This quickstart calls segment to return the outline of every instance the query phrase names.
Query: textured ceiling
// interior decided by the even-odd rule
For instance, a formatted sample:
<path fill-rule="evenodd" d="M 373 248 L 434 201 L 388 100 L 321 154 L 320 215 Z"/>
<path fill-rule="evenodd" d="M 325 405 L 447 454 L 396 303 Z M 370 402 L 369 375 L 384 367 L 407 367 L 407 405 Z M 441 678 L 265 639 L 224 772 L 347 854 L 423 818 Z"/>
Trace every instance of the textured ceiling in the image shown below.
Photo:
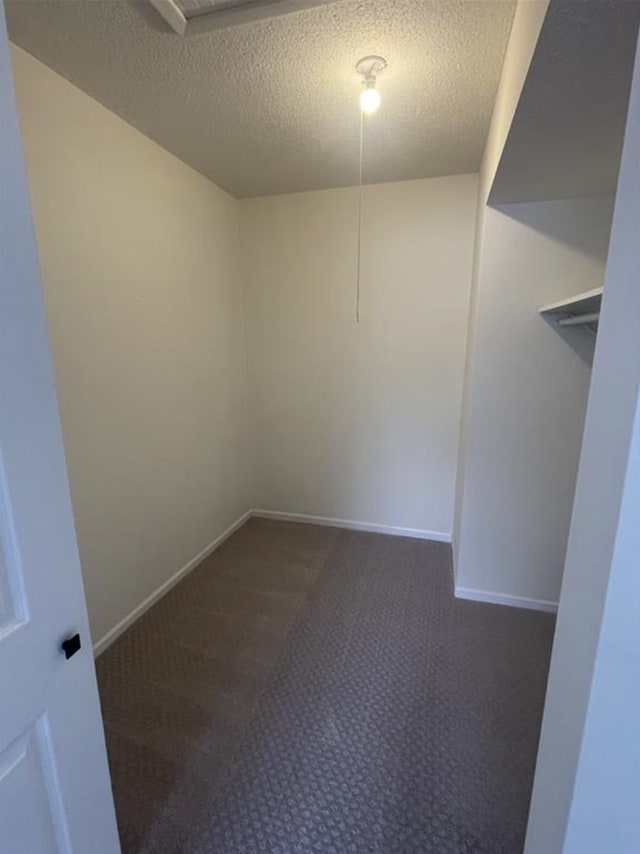
<path fill-rule="evenodd" d="M 285 16 L 182 38 L 173 33 L 148 3 L 119 0 L 7 0 L 7 17 L 12 40 L 236 197 L 242 197 L 350 185 L 356 183 L 359 122 L 358 99 L 360 82 L 353 66 L 365 54 L 382 54 L 390 64 L 378 84 L 384 100 L 377 116 L 366 121 L 365 180 L 371 183 L 476 171 L 479 166 L 514 9 L 513 0 L 347 0 Z"/>
<path fill-rule="evenodd" d="M 640 0 L 552 0 L 544 22 L 492 188 L 490 200 L 493 204 L 530 200 L 586 197 L 609 194 L 615 191 L 622 147 L 640 16 Z"/>

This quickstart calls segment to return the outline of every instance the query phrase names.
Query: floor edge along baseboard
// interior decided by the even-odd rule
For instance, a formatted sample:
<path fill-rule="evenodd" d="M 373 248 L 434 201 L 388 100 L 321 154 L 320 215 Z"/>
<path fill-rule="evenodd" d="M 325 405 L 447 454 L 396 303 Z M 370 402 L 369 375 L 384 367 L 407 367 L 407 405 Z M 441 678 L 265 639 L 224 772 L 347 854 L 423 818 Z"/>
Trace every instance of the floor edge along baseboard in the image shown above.
<path fill-rule="evenodd" d="M 455 598 L 480 602 L 490 604 L 495 604 L 521 608 L 549 613 L 556 613 L 558 608 L 558 603 L 550 600 L 541 600 L 524 597 L 519 597 L 507 594 L 502 594 L 489 591 L 484 591 L 455 586 Z"/>
<path fill-rule="evenodd" d="M 207 546 L 172 575 L 121 620 L 99 640 L 93 644 L 94 658 L 99 655 L 150 608 L 175 586 L 178 582 L 214 551 L 253 515 L 250 509 L 242 515 Z"/>
<path fill-rule="evenodd" d="M 114 641 L 193 569 L 220 546 L 230 536 L 252 517 L 334 527 L 349 530 L 369 532 L 447 543 L 451 543 L 451 533 L 425 530 L 325 517 L 259 509 L 251 509 L 240 516 L 237 520 L 200 552 L 177 571 L 139 604 L 93 645 L 94 658 L 106 650 Z"/>
<path fill-rule="evenodd" d="M 333 527 L 350 530 L 378 533 L 446 543 L 451 543 L 451 533 L 410 528 L 335 518 L 259 509 L 255 509 L 251 512 L 253 517 Z"/>

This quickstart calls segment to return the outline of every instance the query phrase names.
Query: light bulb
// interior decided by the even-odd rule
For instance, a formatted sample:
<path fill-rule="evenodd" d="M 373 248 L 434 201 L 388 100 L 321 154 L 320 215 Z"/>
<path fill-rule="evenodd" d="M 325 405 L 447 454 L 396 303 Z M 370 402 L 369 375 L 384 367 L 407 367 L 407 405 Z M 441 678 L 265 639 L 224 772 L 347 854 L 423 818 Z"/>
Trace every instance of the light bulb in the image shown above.
<path fill-rule="evenodd" d="M 368 115 L 374 114 L 379 108 L 381 101 L 381 97 L 379 91 L 375 88 L 375 84 L 368 84 L 366 88 L 363 89 L 360 96 L 360 107 L 363 112 Z"/>

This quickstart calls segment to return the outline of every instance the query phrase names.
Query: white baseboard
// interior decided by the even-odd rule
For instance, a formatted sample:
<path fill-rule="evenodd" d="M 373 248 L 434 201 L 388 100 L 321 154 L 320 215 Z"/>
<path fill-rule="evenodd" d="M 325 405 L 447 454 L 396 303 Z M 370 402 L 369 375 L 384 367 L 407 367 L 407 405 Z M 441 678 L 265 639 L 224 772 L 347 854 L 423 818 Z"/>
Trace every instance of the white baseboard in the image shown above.
<path fill-rule="evenodd" d="M 487 591 L 483 591 L 455 586 L 455 598 L 528 609 L 551 613 L 557 613 L 558 603 L 550 600 L 541 600 L 515 596 Z"/>
<path fill-rule="evenodd" d="M 220 535 L 160 586 L 93 645 L 94 656 L 98 656 L 102 652 L 153 605 L 160 599 L 186 575 L 215 550 L 251 517 L 253 511 L 247 511 Z"/>
<path fill-rule="evenodd" d="M 102 652 L 185 576 L 215 550 L 251 517 L 261 518 L 335 527 L 350 530 L 373 532 L 385 534 L 446 543 L 451 543 L 451 533 L 393 526 L 349 520 L 259 509 L 254 509 L 246 512 L 212 542 L 168 579 L 93 645 L 93 649 L 95 657 Z M 457 598 L 553 613 L 557 612 L 558 602 L 541 600 L 455 586 L 455 594 Z"/>
<path fill-rule="evenodd" d="M 254 517 L 334 527 L 351 530 L 372 532 L 447 543 L 451 543 L 451 533 L 384 525 L 380 524 L 325 517 L 259 509 L 253 509 L 250 514 Z"/>
<path fill-rule="evenodd" d="M 254 509 L 246 512 L 218 537 L 162 584 L 93 645 L 94 656 L 98 656 L 126 630 L 185 576 L 216 549 L 251 517 L 255 517 L 335 527 L 352 530 L 366 531 L 448 543 L 452 541 L 449 533 L 382 525 L 378 524 L 258 509 Z"/>

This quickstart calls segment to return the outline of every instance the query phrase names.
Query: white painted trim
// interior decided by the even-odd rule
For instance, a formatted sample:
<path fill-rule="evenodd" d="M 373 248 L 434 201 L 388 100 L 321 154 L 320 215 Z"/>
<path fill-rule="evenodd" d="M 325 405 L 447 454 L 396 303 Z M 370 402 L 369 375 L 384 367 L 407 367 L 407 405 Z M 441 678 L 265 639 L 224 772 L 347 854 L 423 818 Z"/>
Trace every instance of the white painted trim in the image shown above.
<path fill-rule="evenodd" d="M 447 543 L 451 543 L 451 533 L 385 525 L 381 524 L 325 517 L 259 509 L 255 509 L 250 512 L 253 517 L 327 526 L 351 530 L 372 532 Z"/>
<path fill-rule="evenodd" d="M 182 579 L 186 575 L 214 551 L 253 515 L 251 509 L 245 513 L 213 541 L 161 585 L 93 645 L 94 656 L 98 656 L 102 652 L 112 643 L 130 626 Z"/>
<path fill-rule="evenodd" d="M 455 598 L 528 609 L 551 613 L 557 613 L 558 603 L 554 601 L 533 599 L 525 597 L 520 597 L 511 595 L 466 588 L 455 586 Z"/>
<path fill-rule="evenodd" d="M 273 0 L 269 4 L 253 1 L 241 6 L 226 9 L 213 8 L 209 11 L 187 17 L 174 0 L 148 0 L 169 26 L 181 37 L 196 35 L 215 29 L 229 27 L 267 18 L 271 18 L 337 2 L 342 2 L 342 0 Z"/>
<path fill-rule="evenodd" d="M 170 27 L 180 36 L 185 36 L 187 24 L 187 20 L 180 8 L 173 0 L 149 0 L 149 2 L 156 10 Z"/>
<path fill-rule="evenodd" d="M 380 524 L 258 509 L 252 509 L 245 513 L 220 535 L 161 585 L 93 645 L 94 656 L 98 656 L 126 630 L 185 576 L 215 550 L 250 518 L 254 517 L 341 528 L 344 529 L 379 533 L 447 543 L 451 543 L 451 534 L 449 533 L 384 525 Z"/>
<path fill-rule="evenodd" d="M 549 312 L 557 312 L 561 311 L 566 312 L 577 313 L 582 310 L 580 304 L 586 302 L 593 301 L 603 296 L 603 287 L 600 286 L 550 304 L 545 305 L 539 308 L 538 312 L 542 314 Z"/>
<path fill-rule="evenodd" d="M 446 543 L 451 543 L 451 533 L 417 529 L 317 516 L 259 509 L 252 509 L 245 513 L 211 543 L 167 580 L 93 645 L 94 656 L 99 655 L 129 627 L 194 568 L 213 552 L 230 536 L 252 517 L 326 526 L 350 530 L 372 532 Z M 551 613 L 556 613 L 558 605 L 556 601 L 540 600 L 466 588 L 455 586 L 455 598 L 528 609 Z"/>

